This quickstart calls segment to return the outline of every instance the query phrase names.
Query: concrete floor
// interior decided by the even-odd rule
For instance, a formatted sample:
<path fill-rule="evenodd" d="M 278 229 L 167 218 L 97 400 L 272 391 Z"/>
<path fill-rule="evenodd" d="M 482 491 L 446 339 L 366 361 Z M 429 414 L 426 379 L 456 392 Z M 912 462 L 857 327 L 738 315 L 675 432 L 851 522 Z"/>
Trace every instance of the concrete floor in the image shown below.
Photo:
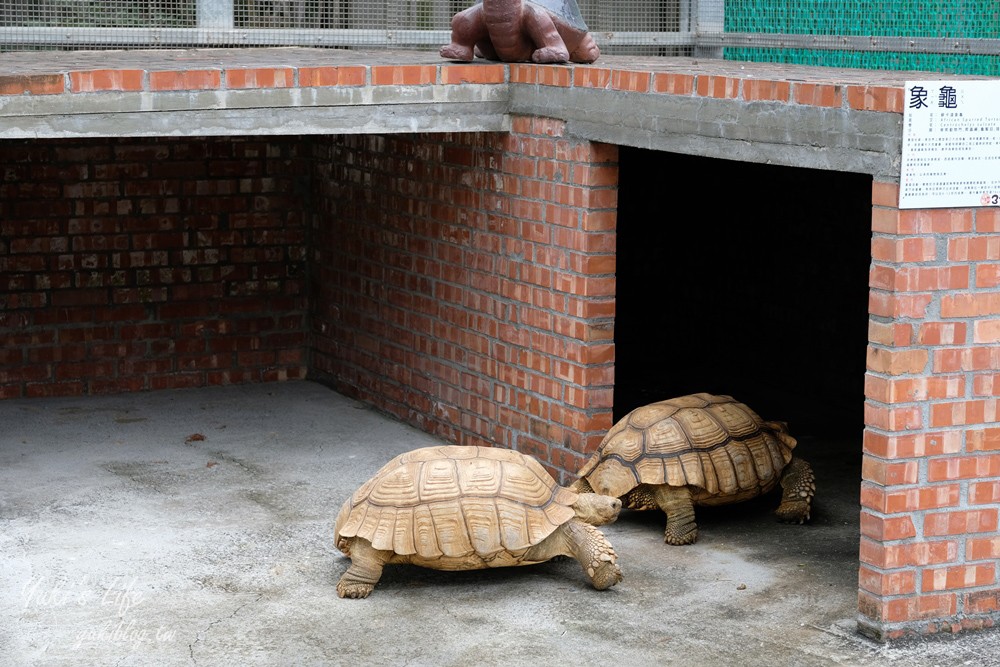
<path fill-rule="evenodd" d="M 628 512 L 604 531 L 618 551 L 626 580 L 605 593 L 591 589 L 574 560 L 480 572 L 446 573 L 408 567 L 389 568 L 368 600 L 341 600 L 335 595 L 336 582 L 349 563 L 332 545 L 332 521 L 345 498 L 394 454 L 437 441 L 312 382 L 302 382 L 81 398 L 0 401 L 0 661 L 1 665 L 540 665 L 796 665 L 984 666 L 1000 664 L 1000 635 L 995 631 L 888 646 L 874 644 L 855 634 L 860 444 L 804 440 L 799 451 L 816 469 L 819 489 L 810 526 L 786 526 L 772 519 L 775 497 L 699 513 L 700 541 L 689 548 L 662 544 L 662 515 Z"/>

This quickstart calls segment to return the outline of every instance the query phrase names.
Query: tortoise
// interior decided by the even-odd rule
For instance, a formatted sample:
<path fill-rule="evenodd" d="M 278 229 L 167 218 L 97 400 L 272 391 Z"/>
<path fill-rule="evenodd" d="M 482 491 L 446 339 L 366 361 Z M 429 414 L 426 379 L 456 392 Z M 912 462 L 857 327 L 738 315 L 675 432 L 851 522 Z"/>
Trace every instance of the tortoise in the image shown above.
<path fill-rule="evenodd" d="M 595 526 L 615 521 L 621 507 L 620 499 L 589 493 L 581 494 L 557 484 L 536 459 L 513 450 L 474 446 L 439 445 L 412 450 L 393 458 L 345 502 L 335 522 L 336 545 L 352 561 L 336 587 L 341 598 L 365 598 L 371 593 L 387 564 L 406 563 L 441 570 L 468 570 L 539 563 L 560 556 L 571 556 L 579 561 L 595 589 L 605 590 L 623 579 L 613 547 Z"/>
<path fill-rule="evenodd" d="M 510 62 L 561 63 L 565 62 L 592 63 L 600 56 L 600 50 L 587 28 L 576 0 L 483 0 L 453 16 L 451 43 L 440 48 L 440 55 L 446 59 L 469 62 L 476 54 L 490 60 Z"/>
<path fill-rule="evenodd" d="M 624 507 L 637 510 L 660 509 L 667 515 L 664 542 L 673 545 L 693 544 L 698 536 L 694 507 L 736 503 L 767 493 L 780 483 L 784 493 L 776 513 L 781 521 L 803 523 L 809 519 L 815 487 L 814 476 L 808 463 L 792 454 L 797 443 L 783 422 L 763 421 L 752 409 L 729 396 L 699 393 L 657 402 L 635 409 L 616 423 L 603 439 L 593 457 L 584 464 L 571 488 L 581 493 L 592 491 L 621 498 Z"/>

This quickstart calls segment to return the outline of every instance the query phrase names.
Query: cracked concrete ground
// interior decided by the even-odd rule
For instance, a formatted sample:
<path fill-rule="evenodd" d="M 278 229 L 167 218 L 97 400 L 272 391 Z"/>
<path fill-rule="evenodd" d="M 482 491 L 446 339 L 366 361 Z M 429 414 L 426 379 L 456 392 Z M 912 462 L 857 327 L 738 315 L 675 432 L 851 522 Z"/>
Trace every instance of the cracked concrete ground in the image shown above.
<path fill-rule="evenodd" d="M 887 646 L 871 643 L 855 633 L 860 462 L 860 444 L 804 439 L 799 450 L 816 468 L 819 489 L 810 526 L 787 526 L 773 520 L 774 497 L 699 513 L 700 540 L 688 548 L 662 544 L 662 515 L 628 512 L 604 531 L 618 551 L 626 580 L 606 592 L 592 590 L 574 560 L 488 571 L 449 573 L 402 566 L 389 568 L 368 600 L 339 600 L 334 587 L 349 562 L 332 545 L 332 521 L 345 498 L 394 454 L 437 441 L 312 382 L 300 382 L 80 398 L 0 401 L 0 659 L 2 665 L 392 665 L 667 664 L 762 667 L 840 665 L 911 667 L 1000 664 L 1000 634 L 994 631 Z"/>

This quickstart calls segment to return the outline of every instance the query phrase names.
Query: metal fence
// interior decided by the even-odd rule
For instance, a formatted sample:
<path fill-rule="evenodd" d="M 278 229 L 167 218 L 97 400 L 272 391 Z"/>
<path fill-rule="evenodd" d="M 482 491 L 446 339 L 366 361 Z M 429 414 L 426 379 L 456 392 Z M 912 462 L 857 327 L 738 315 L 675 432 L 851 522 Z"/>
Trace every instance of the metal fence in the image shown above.
<path fill-rule="evenodd" d="M 0 50 L 48 49 L 155 48 L 291 45 L 350 48 L 400 48 L 435 49 L 449 41 L 451 16 L 471 5 L 474 0 L 408 0 L 387 2 L 383 0 L 0 0 Z M 620 3 L 613 0 L 583 0 L 579 3 L 589 25 L 606 53 L 630 53 L 650 55 L 676 55 L 691 52 L 693 23 L 687 12 L 689 1 Z"/>
<path fill-rule="evenodd" d="M 911 69 L 1000 76 L 1000 15 L 995 0 L 900 0 L 840 2 L 829 0 L 645 0 L 622 2 L 614 0 L 578 0 L 582 12 L 603 53 L 654 56 L 689 55 L 747 60 L 886 69 Z M 321 47 L 434 49 L 448 41 L 450 18 L 474 0 L 0 0 L 0 51 L 36 49 L 155 48 L 300 45 Z"/>

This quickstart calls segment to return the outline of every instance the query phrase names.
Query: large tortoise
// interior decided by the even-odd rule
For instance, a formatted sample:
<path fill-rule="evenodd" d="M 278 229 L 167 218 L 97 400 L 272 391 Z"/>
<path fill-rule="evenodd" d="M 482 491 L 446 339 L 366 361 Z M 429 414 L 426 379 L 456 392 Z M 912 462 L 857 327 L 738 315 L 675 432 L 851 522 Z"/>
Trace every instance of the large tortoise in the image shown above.
<path fill-rule="evenodd" d="M 372 592 L 386 564 L 405 563 L 441 570 L 465 570 L 540 563 L 561 555 L 577 558 L 595 588 L 603 591 L 622 580 L 615 550 L 595 526 L 615 521 L 622 505 L 619 499 L 588 493 L 580 494 L 558 484 L 535 459 L 512 450 L 470 446 L 437 446 L 412 450 L 391 460 L 345 502 L 336 520 L 336 546 L 353 561 L 336 586 L 339 597 L 364 598 Z"/>
<path fill-rule="evenodd" d="M 587 28 L 576 0 L 482 0 L 472 6 L 454 15 L 451 24 L 452 29 L 451 42 L 440 49 L 440 56 L 451 60 L 471 61 L 476 53 L 486 59 L 509 62 L 561 63 L 565 62 L 592 63 L 600 56 L 600 50 Z"/>
<path fill-rule="evenodd" d="M 638 510 L 661 509 L 667 517 L 664 541 L 673 545 L 691 544 L 697 540 L 694 506 L 699 505 L 722 505 L 747 500 L 768 492 L 780 483 L 784 496 L 775 514 L 783 521 L 801 523 L 808 520 L 815 486 L 813 473 L 808 463 L 792 454 L 797 443 L 782 422 L 764 421 L 750 408 L 730 397 L 699 393 L 658 402 L 638 408 L 621 419 L 606 435 L 595 454 L 579 471 L 579 479 L 570 487 L 580 492 L 595 492 L 621 498 L 625 507 Z"/>

